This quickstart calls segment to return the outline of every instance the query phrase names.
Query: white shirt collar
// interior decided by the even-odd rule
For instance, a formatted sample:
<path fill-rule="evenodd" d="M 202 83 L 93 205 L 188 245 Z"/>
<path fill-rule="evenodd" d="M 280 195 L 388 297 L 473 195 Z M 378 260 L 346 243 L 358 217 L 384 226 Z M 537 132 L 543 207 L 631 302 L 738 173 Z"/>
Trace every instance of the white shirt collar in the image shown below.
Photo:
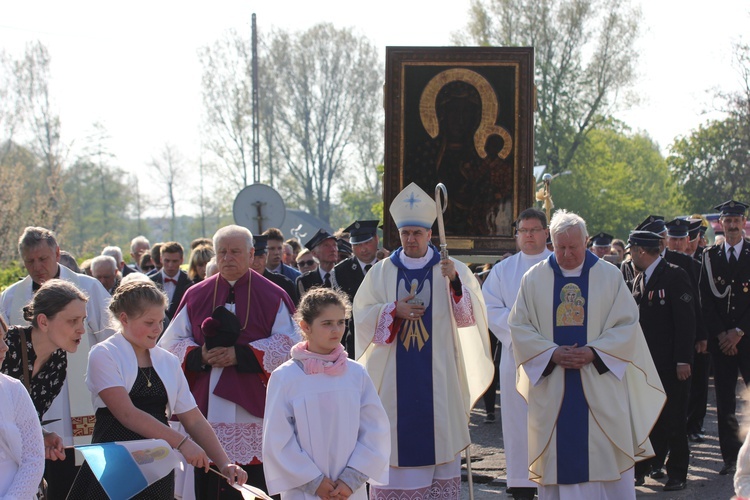
<path fill-rule="evenodd" d="M 162 279 L 165 284 L 167 283 L 166 279 L 168 278 L 177 281 L 179 277 L 179 270 L 174 277 L 167 276 L 163 269 L 163 267 L 160 271 L 162 275 Z"/>
<path fill-rule="evenodd" d="M 644 286 L 647 284 L 648 280 L 652 275 L 655 269 L 659 263 L 662 259 L 660 255 L 644 272 L 643 282 Z"/>
<path fill-rule="evenodd" d="M 370 265 L 374 265 L 378 261 L 376 257 L 372 262 L 368 263 L 365 263 L 357 258 L 358 263 L 362 270 L 364 270 L 365 266 Z"/>
<path fill-rule="evenodd" d="M 734 252 L 735 258 L 739 259 L 740 253 L 741 253 L 744 239 L 740 239 L 740 241 L 735 245 L 730 245 L 725 241 L 724 245 L 724 249 L 728 260 L 730 255 L 729 251 L 729 247 L 734 248 Z"/>

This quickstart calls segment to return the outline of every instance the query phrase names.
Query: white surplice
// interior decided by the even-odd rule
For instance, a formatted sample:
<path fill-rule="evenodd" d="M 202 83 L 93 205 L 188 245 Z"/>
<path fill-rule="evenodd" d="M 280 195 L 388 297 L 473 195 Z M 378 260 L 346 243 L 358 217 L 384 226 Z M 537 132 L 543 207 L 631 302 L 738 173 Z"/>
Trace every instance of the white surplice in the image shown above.
<path fill-rule="evenodd" d="M 501 418 L 504 448 L 506 460 L 506 482 L 509 487 L 536 487 L 536 484 L 528 479 L 528 452 L 527 403 L 516 390 L 516 366 L 508 321 L 508 317 L 517 297 L 523 275 L 533 266 L 545 259 L 552 253 L 545 248 L 543 252 L 535 255 L 530 255 L 520 252 L 494 265 L 482 287 L 483 294 L 487 308 L 489 328 L 501 343 L 502 347 L 499 370 L 500 376 L 500 384 Z"/>
<path fill-rule="evenodd" d="M 270 494 L 281 493 L 282 499 L 316 499 L 299 488 L 322 475 L 335 482 L 347 466 L 369 477 L 372 484 L 387 484 L 390 450 L 389 421 L 372 382 L 362 365 L 347 359 L 346 372 L 340 375 L 317 374 L 307 375 L 297 361 L 289 360 L 273 372 L 268 385 L 263 440 L 263 462 L 266 480 Z M 353 500 L 367 500 L 366 490 L 364 484 L 349 497 Z"/>

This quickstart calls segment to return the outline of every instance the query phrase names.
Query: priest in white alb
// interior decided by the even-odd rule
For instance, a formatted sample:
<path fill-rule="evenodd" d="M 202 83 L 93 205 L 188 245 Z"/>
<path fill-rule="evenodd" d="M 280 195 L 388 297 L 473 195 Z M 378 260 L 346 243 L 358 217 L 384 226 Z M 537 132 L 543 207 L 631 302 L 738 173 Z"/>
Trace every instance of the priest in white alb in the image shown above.
<path fill-rule="evenodd" d="M 458 499 L 460 495 L 460 452 L 471 444 L 468 426 L 471 407 L 486 390 L 493 378 L 493 365 L 490 353 L 485 307 L 478 281 L 464 264 L 451 258 L 442 259 L 439 250 L 430 243 L 431 229 L 437 214 L 434 200 L 413 182 L 394 198 L 390 212 L 398 229 L 402 246 L 392 253 L 389 258 L 378 262 L 366 275 L 354 298 L 355 344 L 356 357 L 366 368 L 374 383 L 390 421 L 391 429 L 391 454 L 388 486 L 371 486 L 370 498 L 374 500 L 397 498 L 429 498 Z"/>
<path fill-rule="evenodd" d="M 518 297 L 508 319 L 517 367 L 517 390 L 528 402 L 529 478 L 539 484 L 539 499 L 635 498 L 634 463 L 654 455 L 648 436 L 665 403 L 665 394 L 639 325 L 637 307 L 618 269 L 586 250 L 587 232 L 584 219 L 560 209 L 549 223 L 555 253 L 524 275 Z"/>
<path fill-rule="evenodd" d="M 487 310 L 490 330 L 502 344 L 500 363 L 500 389 L 503 443 L 506 462 L 506 484 L 512 493 L 514 500 L 533 499 L 536 493 L 536 484 L 528 478 L 528 459 L 527 404 L 516 390 L 516 366 L 508 319 L 511 310 L 516 300 L 523 276 L 530 268 L 548 257 L 552 252 L 547 249 L 546 242 L 548 235 L 546 214 L 535 208 L 529 208 L 520 214 L 515 224 L 517 245 L 520 251 L 493 266 L 482 287 Z"/>

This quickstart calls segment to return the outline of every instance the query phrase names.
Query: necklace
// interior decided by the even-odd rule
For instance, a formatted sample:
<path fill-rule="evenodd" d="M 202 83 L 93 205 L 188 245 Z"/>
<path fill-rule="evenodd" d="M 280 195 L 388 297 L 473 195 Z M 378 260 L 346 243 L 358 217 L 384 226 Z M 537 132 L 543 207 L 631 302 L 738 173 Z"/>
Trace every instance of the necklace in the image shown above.
<path fill-rule="evenodd" d="M 150 388 L 152 387 L 152 383 L 148 374 L 145 372 L 143 368 L 139 367 L 139 369 L 143 375 L 147 378 L 147 387 Z M 149 373 L 151 371 L 151 367 L 145 367 L 149 369 Z"/>

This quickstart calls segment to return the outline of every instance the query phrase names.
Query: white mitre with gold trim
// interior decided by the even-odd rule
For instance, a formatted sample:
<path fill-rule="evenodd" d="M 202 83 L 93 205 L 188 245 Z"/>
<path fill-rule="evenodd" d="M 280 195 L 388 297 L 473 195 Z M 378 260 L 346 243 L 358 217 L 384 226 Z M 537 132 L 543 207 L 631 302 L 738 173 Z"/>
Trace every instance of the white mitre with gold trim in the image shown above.
<path fill-rule="evenodd" d="M 430 229 L 435 221 L 437 216 L 436 206 L 434 200 L 423 190 L 415 183 L 412 182 L 397 195 L 391 203 L 389 211 L 398 229 L 407 226 L 418 226 Z"/>

